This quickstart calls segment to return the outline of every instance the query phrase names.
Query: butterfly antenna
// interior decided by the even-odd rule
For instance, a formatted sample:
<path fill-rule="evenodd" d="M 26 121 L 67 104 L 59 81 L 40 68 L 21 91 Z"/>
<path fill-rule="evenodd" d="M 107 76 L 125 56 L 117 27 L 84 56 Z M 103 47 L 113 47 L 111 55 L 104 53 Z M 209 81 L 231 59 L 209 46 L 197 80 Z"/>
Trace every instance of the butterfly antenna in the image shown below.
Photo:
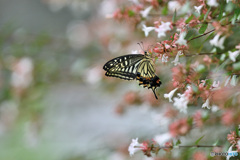
<path fill-rule="evenodd" d="M 143 44 L 142 41 L 140 45 L 140 43 L 136 43 L 139 45 L 143 52 L 144 52 Z M 141 46 L 141 44 L 142 44 L 142 45 Z"/>
<path fill-rule="evenodd" d="M 155 89 L 157 88 L 153 89 L 152 87 L 152 90 L 154 94 L 156 99 L 158 99 L 157 94 L 156 96 Z"/>
<path fill-rule="evenodd" d="M 141 40 L 142 47 L 145 52 L 143 42 Z"/>

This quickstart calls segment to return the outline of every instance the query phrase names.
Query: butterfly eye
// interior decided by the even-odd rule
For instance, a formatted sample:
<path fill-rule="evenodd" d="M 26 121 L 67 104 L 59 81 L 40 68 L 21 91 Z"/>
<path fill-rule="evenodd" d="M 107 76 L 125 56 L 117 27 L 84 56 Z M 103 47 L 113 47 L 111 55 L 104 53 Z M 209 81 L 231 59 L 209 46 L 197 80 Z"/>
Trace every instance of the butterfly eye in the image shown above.
<path fill-rule="evenodd" d="M 145 55 L 147 54 L 146 50 L 145 53 L 144 51 Z"/>

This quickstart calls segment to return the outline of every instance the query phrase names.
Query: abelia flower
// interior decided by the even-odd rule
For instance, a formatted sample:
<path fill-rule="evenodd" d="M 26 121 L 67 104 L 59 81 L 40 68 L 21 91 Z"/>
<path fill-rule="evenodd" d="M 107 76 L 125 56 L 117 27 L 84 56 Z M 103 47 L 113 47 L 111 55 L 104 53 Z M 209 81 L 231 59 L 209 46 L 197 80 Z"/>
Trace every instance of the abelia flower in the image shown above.
<path fill-rule="evenodd" d="M 141 142 L 141 145 L 138 141 L 138 138 L 134 139 L 132 139 L 132 143 L 130 145 L 128 149 L 130 156 L 132 156 L 137 152 L 143 150 L 141 149 L 145 147 L 144 146 Z"/>
<path fill-rule="evenodd" d="M 149 33 L 150 32 L 156 28 L 154 27 L 148 27 L 144 24 L 141 26 L 143 26 L 142 31 L 144 31 L 145 35 L 145 37 L 148 37 Z"/>
<path fill-rule="evenodd" d="M 154 139 L 160 146 L 162 146 L 167 142 L 171 140 L 173 138 L 171 134 L 169 133 L 162 133 L 164 134 L 156 135 Z"/>
<path fill-rule="evenodd" d="M 174 63 L 175 66 L 181 63 L 179 61 L 179 56 L 184 54 L 181 52 L 183 51 L 179 51 L 176 56 L 174 61 L 170 62 L 173 63 Z"/>
<path fill-rule="evenodd" d="M 180 112 L 187 113 L 187 105 L 189 101 L 189 100 L 184 94 L 180 94 L 179 92 L 178 96 L 180 97 L 176 98 L 175 96 L 173 106 L 177 108 Z"/>
<path fill-rule="evenodd" d="M 177 11 L 182 7 L 180 3 L 179 2 L 175 0 L 176 1 L 169 1 L 168 4 L 168 8 L 172 13 L 176 11 L 175 10 Z"/>
<path fill-rule="evenodd" d="M 160 24 L 159 26 L 155 28 L 155 30 L 158 34 L 158 38 L 163 37 L 167 36 L 166 35 L 165 31 L 166 32 L 171 30 L 171 26 L 170 28 L 171 24 L 170 22 L 161 22 L 161 26 Z"/>
<path fill-rule="evenodd" d="M 167 94 L 164 94 L 164 98 L 168 98 L 169 100 L 169 102 L 173 102 L 172 99 L 172 98 L 174 94 L 178 88 L 175 88 L 175 89 L 171 91 Z"/>
<path fill-rule="evenodd" d="M 207 4 L 212 7 L 217 7 L 219 5 L 217 1 L 218 0 L 207 0 Z"/>
<path fill-rule="evenodd" d="M 209 97 L 202 106 L 202 108 L 205 108 L 210 109 L 210 106 Z"/>
<path fill-rule="evenodd" d="M 162 61 L 163 63 L 168 62 L 168 56 L 165 54 L 163 54 L 162 57 Z"/>
<path fill-rule="evenodd" d="M 197 13 L 201 14 L 201 10 L 203 6 L 204 5 L 199 5 L 201 6 L 194 6 L 195 9 Z"/>
<path fill-rule="evenodd" d="M 229 58 L 234 62 L 236 62 L 236 58 L 239 56 L 240 52 L 238 49 L 237 51 L 231 52 L 233 51 L 229 51 Z"/>
<path fill-rule="evenodd" d="M 180 32 L 179 38 L 175 43 L 180 45 L 184 45 L 187 46 L 187 41 L 184 39 L 186 35 L 186 32 L 182 32 L 181 34 Z"/>
<path fill-rule="evenodd" d="M 237 144 L 237 136 L 235 131 L 231 131 L 230 134 L 227 135 L 227 139 L 230 143 L 234 145 Z"/>
<path fill-rule="evenodd" d="M 233 151 L 232 149 L 234 145 L 231 145 L 228 150 L 228 154 L 229 153 L 226 157 L 226 160 L 229 160 L 231 156 L 232 157 L 239 155 L 238 154 L 238 152 L 237 151 Z"/>
<path fill-rule="evenodd" d="M 169 130 L 172 137 L 182 136 L 183 135 L 187 134 L 187 133 L 190 129 L 190 127 L 186 118 L 182 119 L 181 119 L 174 122 L 169 126 Z"/>
<path fill-rule="evenodd" d="M 211 45 L 218 47 L 221 49 L 225 49 L 224 48 L 223 44 L 226 37 L 224 35 L 221 39 L 220 36 L 222 35 L 218 34 L 213 38 L 213 39 L 209 41 Z"/>
<path fill-rule="evenodd" d="M 151 6 L 147 7 L 145 10 L 141 11 L 140 10 L 140 14 L 142 15 L 142 17 L 146 18 L 150 12 L 153 7 Z"/>

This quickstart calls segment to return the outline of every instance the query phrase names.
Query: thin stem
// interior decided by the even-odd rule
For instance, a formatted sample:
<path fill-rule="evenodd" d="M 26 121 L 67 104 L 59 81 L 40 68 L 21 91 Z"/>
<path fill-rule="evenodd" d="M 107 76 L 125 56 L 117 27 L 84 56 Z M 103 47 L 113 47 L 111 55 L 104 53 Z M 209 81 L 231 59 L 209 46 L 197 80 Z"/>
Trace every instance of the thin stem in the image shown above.
<path fill-rule="evenodd" d="M 214 29 L 210 30 L 210 31 L 198 36 L 191 39 L 186 42 L 188 43 L 193 40 L 201 37 L 206 35 L 215 31 L 215 29 Z"/>

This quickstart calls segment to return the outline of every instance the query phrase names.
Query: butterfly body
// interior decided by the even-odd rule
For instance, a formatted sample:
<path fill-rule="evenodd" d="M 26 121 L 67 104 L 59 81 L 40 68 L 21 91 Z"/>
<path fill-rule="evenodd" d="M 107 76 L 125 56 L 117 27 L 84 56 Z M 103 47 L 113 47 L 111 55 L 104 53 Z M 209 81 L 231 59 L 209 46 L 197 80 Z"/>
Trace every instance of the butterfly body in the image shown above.
<path fill-rule="evenodd" d="M 145 54 L 133 54 L 117 57 L 107 62 L 102 68 L 106 71 L 105 75 L 111 77 L 115 77 L 126 80 L 133 80 L 135 79 L 139 81 L 139 85 L 141 85 L 145 88 L 146 86 L 148 89 L 152 89 L 152 90 L 156 98 L 157 99 L 158 99 L 156 95 L 155 91 L 157 87 L 160 87 L 161 83 L 160 79 L 159 78 L 155 73 L 155 69 L 153 65 L 153 62 L 148 52 L 145 52 Z"/>

